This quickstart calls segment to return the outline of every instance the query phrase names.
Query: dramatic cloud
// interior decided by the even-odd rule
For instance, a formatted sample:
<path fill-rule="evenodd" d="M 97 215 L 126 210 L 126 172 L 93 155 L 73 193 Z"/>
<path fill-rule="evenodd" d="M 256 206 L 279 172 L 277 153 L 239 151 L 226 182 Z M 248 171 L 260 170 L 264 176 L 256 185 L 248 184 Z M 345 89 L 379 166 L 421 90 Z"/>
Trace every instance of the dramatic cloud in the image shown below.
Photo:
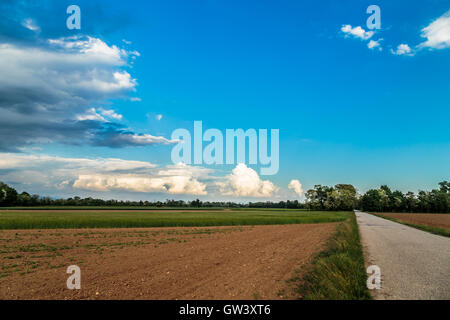
<path fill-rule="evenodd" d="M 359 26 L 352 28 L 352 26 L 350 25 L 344 25 L 341 27 L 341 31 L 345 33 L 346 35 L 350 35 L 356 38 L 362 39 L 363 40 L 367 40 L 371 38 L 373 36 L 374 32 L 372 31 L 366 31 L 362 28 Z"/>
<path fill-rule="evenodd" d="M 412 51 L 408 44 L 400 44 L 396 49 L 396 50 L 391 49 L 391 53 L 395 55 L 413 55 Z"/>
<path fill-rule="evenodd" d="M 221 192 L 226 195 L 250 197 L 272 197 L 276 191 L 277 192 L 279 188 L 277 187 L 271 182 L 267 180 L 261 180 L 256 171 L 241 163 L 239 164 L 233 169 L 231 174 L 226 177 L 224 182 L 217 182 Z"/>
<path fill-rule="evenodd" d="M 43 143 L 58 142 L 76 144 L 86 143 L 107 146 L 110 141 L 113 147 L 132 145 L 149 145 L 157 143 L 168 143 L 167 139 L 134 133 L 113 122 L 122 120 L 122 116 L 114 111 L 101 108 L 93 108 L 92 105 L 99 105 L 108 100 L 125 97 L 137 87 L 137 81 L 127 71 L 129 57 L 138 56 L 138 52 L 125 50 L 113 45 L 109 45 L 100 39 L 87 36 L 75 36 L 48 40 L 44 46 L 29 46 L 7 43 L 0 44 L 0 139 L 0 151 L 18 151 L 21 147 L 38 142 Z M 108 139 L 102 141 L 103 136 Z"/>
<path fill-rule="evenodd" d="M 98 114 L 95 108 L 91 108 L 87 110 L 86 113 L 79 115 L 76 116 L 76 119 L 80 121 L 89 120 L 105 122 L 107 122 L 107 121 L 102 115 Z"/>
<path fill-rule="evenodd" d="M 86 158 L 67 158 L 55 156 L 43 155 L 32 155 L 8 153 L 2 153 L 0 159 L 0 169 L 23 169 L 25 168 L 31 170 L 35 169 L 39 170 L 48 166 L 49 166 L 56 170 L 65 169 L 70 170 L 74 169 L 79 170 L 97 171 L 98 170 L 109 172 L 118 171 L 124 171 L 148 169 L 152 169 L 156 167 L 155 165 L 147 162 L 127 160 L 111 158 L 88 159 Z"/>
<path fill-rule="evenodd" d="M 420 35 L 428 40 L 422 43 L 417 47 L 424 48 L 441 49 L 450 47 L 450 10 L 421 30 L 423 35 Z"/>
<path fill-rule="evenodd" d="M 109 131 L 102 132 L 101 137 L 97 140 L 96 145 L 103 146 L 107 146 L 113 148 L 119 148 L 129 146 L 145 146 L 159 144 L 167 145 L 172 144 L 176 144 L 180 142 L 180 140 L 170 140 L 164 137 L 160 136 L 155 136 L 148 134 L 138 134 L 127 132 L 124 130 L 114 130 L 107 132 Z"/>
<path fill-rule="evenodd" d="M 293 179 L 295 180 L 291 180 L 288 186 L 289 189 L 294 190 L 295 193 L 299 196 L 301 196 L 303 193 L 302 185 L 299 180 Z"/>
<path fill-rule="evenodd" d="M 30 155 L 5 153 L 0 155 L 0 178 L 6 181 L 11 181 L 23 185 L 36 185 L 40 188 L 44 187 L 57 189 L 82 190 L 102 192 L 120 191 L 190 195 L 207 195 L 206 184 L 198 179 L 210 180 L 209 175 L 213 170 L 199 167 L 192 167 L 184 164 L 172 165 L 161 168 L 148 162 L 117 159 L 103 159 L 67 158 L 44 155 Z"/>

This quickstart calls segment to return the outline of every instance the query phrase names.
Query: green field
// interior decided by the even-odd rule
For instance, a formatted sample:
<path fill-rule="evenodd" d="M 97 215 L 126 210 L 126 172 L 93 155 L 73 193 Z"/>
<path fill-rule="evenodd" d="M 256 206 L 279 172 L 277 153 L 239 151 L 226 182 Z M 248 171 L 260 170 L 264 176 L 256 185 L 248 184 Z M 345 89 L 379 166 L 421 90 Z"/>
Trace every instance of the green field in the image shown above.
<path fill-rule="evenodd" d="M 0 211 L 7 210 L 13 211 L 14 210 L 110 210 L 108 211 L 115 210 L 147 211 L 150 210 L 161 211 L 168 210 L 197 211 L 220 210 L 226 210 L 230 208 L 218 207 L 167 207 L 145 206 L 49 206 L 21 207 L 17 206 L 15 207 L 0 207 Z M 273 209 L 261 208 L 260 210 L 287 210 L 285 209 Z M 232 208 L 232 210 L 249 210 L 246 208 Z"/>
<path fill-rule="evenodd" d="M 345 220 L 351 216 L 351 212 L 312 211 L 281 209 L 246 209 L 210 211 L 206 210 L 180 210 L 176 212 L 167 212 L 156 210 L 152 212 L 144 212 L 137 210 L 131 210 L 123 212 L 95 209 L 91 207 L 92 211 L 78 210 L 67 210 L 60 212 L 49 210 L 42 212 L 31 210 L 24 212 L 9 210 L 0 210 L 0 229 L 43 229 L 66 228 L 119 228 L 142 227 L 164 227 L 187 226 L 216 226 L 249 225 L 288 224 L 307 223 L 336 222 Z"/>

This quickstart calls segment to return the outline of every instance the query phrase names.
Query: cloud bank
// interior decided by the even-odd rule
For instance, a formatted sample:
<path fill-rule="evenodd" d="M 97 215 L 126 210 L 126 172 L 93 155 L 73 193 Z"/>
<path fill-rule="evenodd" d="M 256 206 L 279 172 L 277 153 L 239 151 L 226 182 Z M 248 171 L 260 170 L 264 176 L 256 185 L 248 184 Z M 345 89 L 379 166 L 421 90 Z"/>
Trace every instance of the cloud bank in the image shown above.
<path fill-rule="evenodd" d="M 48 188 L 67 189 L 71 191 L 82 190 L 106 192 L 115 191 L 124 191 L 144 193 L 155 193 L 197 195 L 207 195 L 206 184 L 198 180 L 208 180 L 212 170 L 199 167 L 193 167 L 183 164 L 165 166 L 161 168 L 156 165 L 147 162 L 108 158 L 89 159 L 83 158 L 65 158 L 56 156 L 40 155 L 29 155 L 13 153 L 3 153 L 0 158 L 0 167 L 1 179 L 25 185 L 30 185 L 34 184 L 43 185 Z"/>
<path fill-rule="evenodd" d="M 145 161 L 137 161 L 112 158 L 98 158 L 94 159 L 82 158 L 68 158 L 56 156 L 16 153 L 0 153 L 0 180 L 18 185 L 26 189 L 30 188 L 54 190 L 72 195 L 78 191 L 100 192 L 105 194 L 116 191 L 127 192 L 203 196 L 208 195 L 253 198 L 273 198 L 280 189 L 270 181 L 261 179 L 256 171 L 243 164 L 238 164 L 228 176 L 217 176 L 215 170 L 198 166 L 192 166 L 181 163 L 174 165 L 159 166 Z M 300 196 L 303 191 L 299 180 L 292 180 L 288 187 Z"/>
<path fill-rule="evenodd" d="M 5 43 L 0 44 L 0 108 L 0 151 L 18 151 L 21 147 L 35 143 L 49 143 L 54 142 L 76 144 L 89 144 L 114 147 L 141 146 L 172 142 L 164 138 L 136 133 L 124 127 L 120 122 L 123 117 L 115 111 L 108 108 L 96 108 L 92 105 L 101 105 L 107 100 L 124 98 L 131 92 L 136 91 L 137 81 L 126 69 L 130 66 L 128 58 L 139 56 L 138 52 L 125 50 L 113 45 L 109 45 L 100 39 L 88 36 L 75 36 L 48 40 L 43 46 L 24 45 Z"/>

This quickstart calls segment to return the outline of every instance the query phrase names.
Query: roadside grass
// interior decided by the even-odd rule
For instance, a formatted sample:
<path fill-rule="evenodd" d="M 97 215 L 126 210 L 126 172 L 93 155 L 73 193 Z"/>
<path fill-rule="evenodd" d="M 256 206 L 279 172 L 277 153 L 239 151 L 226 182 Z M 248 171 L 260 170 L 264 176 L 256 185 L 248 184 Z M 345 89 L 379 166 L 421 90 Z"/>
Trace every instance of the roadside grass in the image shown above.
<path fill-rule="evenodd" d="M 372 299 L 366 284 L 367 279 L 362 248 L 360 241 L 360 237 L 355 215 L 353 213 L 350 218 L 338 226 L 336 232 L 329 240 L 326 249 L 318 254 L 315 258 L 312 265 L 306 275 L 298 279 L 292 280 L 299 283 L 296 290 L 303 300 L 365 300 Z"/>
<path fill-rule="evenodd" d="M 370 212 L 370 214 L 395 222 L 403 224 L 420 230 L 447 237 L 450 237 L 450 230 L 419 224 L 415 224 L 407 222 L 380 214 Z"/>
<path fill-rule="evenodd" d="M 226 226 L 245 225 L 267 225 L 336 222 L 344 221 L 350 216 L 351 212 L 314 211 L 294 210 L 257 210 L 193 211 L 161 212 L 145 212 L 134 210 L 123 212 L 100 210 L 91 212 L 67 210 L 63 212 L 59 211 L 51 211 L 37 212 L 32 210 L 28 211 L 0 211 L 0 229 L 46 229 L 69 228 L 117 228 L 162 227 Z"/>

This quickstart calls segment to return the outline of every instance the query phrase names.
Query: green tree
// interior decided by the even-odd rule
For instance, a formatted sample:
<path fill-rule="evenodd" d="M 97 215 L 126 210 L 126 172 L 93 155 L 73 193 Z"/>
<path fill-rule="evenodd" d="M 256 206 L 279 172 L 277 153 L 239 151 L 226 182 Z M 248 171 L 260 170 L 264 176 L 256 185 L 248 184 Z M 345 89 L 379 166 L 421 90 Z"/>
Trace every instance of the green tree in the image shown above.
<path fill-rule="evenodd" d="M 352 210 L 356 207 L 357 203 L 357 192 L 353 185 L 349 184 L 338 184 L 334 187 L 335 193 L 335 195 L 337 203 L 337 208 L 340 210 Z"/>
<path fill-rule="evenodd" d="M 416 197 L 414 193 L 412 192 L 407 192 L 404 199 L 405 203 L 404 207 L 406 212 L 414 212 L 417 210 L 418 202 Z"/>
<path fill-rule="evenodd" d="M 191 206 L 194 207 L 200 207 L 202 206 L 202 202 L 198 199 L 191 201 Z"/>
<path fill-rule="evenodd" d="M 11 206 L 16 204 L 18 195 L 16 190 L 13 188 L 2 182 L 0 182 L 0 206 Z"/>
<path fill-rule="evenodd" d="M 326 209 L 326 204 L 325 204 L 328 198 L 328 194 L 332 192 L 333 188 L 326 186 L 319 185 L 315 185 L 313 189 L 308 190 L 305 195 L 309 209 L 323 210 Z"/>
<path fill-rule="evenodd" d="M 381 212 L 382 210 L 381 196 L 380 195 L 379 190 L 375 189 L 370 189 L 361 197 L 360 202 L 360 206 L 362 210 L 367 211 L 377 211 Z"/>

